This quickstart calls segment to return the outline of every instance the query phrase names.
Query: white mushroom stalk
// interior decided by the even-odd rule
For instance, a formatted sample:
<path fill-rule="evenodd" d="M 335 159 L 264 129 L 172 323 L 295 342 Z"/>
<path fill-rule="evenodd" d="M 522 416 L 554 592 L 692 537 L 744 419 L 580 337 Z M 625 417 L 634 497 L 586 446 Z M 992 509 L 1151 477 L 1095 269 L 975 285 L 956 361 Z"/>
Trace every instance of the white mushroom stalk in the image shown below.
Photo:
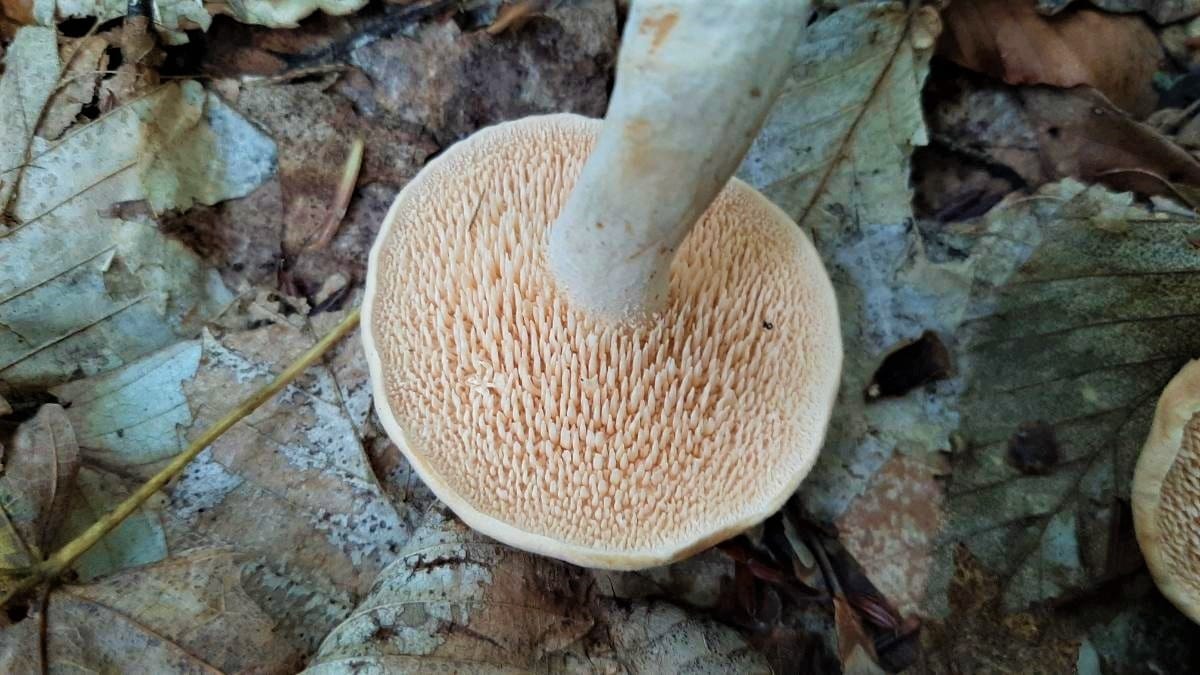
<path fill-rule="evenodd" d="M 549 264 L 556 279 L 571 300 L 596 315 L 616 320 L 642 317 L 662 310 L 667 302 L 670 265 L 683 239 L 738 168 L 787 77 L 794 45 L 806 23 L 809 0 L 741 0 L 730 2 L 703 2 L 695 0 L 638 0 L 633 4 L 623 36 L 615 87 L 600 136 L 549 236 Z"/>

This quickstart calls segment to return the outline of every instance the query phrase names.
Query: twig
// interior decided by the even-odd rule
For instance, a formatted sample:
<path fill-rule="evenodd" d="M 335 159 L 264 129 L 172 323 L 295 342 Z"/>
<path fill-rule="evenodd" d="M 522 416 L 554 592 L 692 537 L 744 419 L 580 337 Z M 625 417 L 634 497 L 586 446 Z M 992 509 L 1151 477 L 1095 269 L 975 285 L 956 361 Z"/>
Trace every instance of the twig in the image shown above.
<path fill-rule="evenodd" d="M 364 140 L 359 136 L 352 143 L 334 199 L 331 211 L 326 221 L 308 244 L 304 247 L 302 251 L 311 252 L 325 248 L 333 239 L 346 213 L 357 182 L 362 162 L 364 150 Z"/>
<path fill-rule="evenodd" d="M 235 424 L 250 414 L 280 391 L 311 365 L 359 323 L 361 309 L 355 308 L 337 326 L 268 384 L 255 392 L 224 417 L 209 427 L 182 452 L 118 506 L 45 560 L 33 566 L 29 575 L 17 582 L 0 600 L 0 608 L 6 606 L 12 599 L 56 578 L 82 555 L 122 522 L 174 478 L 198 455 Z"/>

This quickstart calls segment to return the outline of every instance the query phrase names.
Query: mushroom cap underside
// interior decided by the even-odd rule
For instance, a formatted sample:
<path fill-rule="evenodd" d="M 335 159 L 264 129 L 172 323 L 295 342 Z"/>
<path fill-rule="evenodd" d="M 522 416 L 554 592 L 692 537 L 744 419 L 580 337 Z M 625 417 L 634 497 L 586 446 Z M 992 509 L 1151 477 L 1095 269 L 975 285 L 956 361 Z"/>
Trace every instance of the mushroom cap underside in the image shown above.
<path fill-rule="evenodd" d="M 1200 359 L 1190 362 L 1172 379 L 1160 396 L 1151 430 L 1137 462 L 1132 489 L 1132 506 L 1137 539 L 1155 582 L 1164 595 L 1193 621 L 1200 623 Z"/>
<path fill-rule="evenodd" d="M 595 142 L 601 122 L 570 114 L 526 118 L 484 129 L 433 160 L 396 198 L 371 253 L 362 330 L 381 423 L 429 487 L 469 525 L 510 545 L 588 566 L 631 569 L 672 562 L 744 530 L 776 511 L 797 487 L 817 457 L 835 397 L 842 357 L 837 308 L 831 284 L 812 243 L 784 213 L 747 185 L 733 179 L 688 235 L 672 263 L 668 310 L 641 322 L 613 323 L 586 316 L 556 286 L 545 257 L 547 234 Z"/>

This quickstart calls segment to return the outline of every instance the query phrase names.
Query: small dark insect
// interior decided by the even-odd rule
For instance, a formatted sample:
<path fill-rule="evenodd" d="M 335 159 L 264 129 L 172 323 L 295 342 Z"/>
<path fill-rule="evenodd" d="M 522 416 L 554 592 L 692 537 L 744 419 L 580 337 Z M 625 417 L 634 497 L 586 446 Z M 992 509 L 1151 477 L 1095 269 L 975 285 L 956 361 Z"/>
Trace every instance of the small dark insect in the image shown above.
<path fill-rule="evenodd" d="M 764 329 L 771 330 L 774 328 L 774 324 L 772 322 L 768 321 L 764 321 L 762 325 Z"/>

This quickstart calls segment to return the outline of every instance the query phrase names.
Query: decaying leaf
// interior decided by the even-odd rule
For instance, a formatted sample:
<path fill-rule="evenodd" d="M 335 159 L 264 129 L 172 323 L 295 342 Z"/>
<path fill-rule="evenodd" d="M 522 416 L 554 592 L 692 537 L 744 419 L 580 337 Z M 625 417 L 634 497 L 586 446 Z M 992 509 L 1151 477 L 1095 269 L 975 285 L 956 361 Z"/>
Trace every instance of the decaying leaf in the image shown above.
<path fill-rule="evenodd" d="M 1049 18 L 1036 12 L 1033 0 L 973 0 L 951 3 L 943 15 L 947 27 L 938 51 L 956 63 L 1015 85 L 1044 84 L 1067 88 L 1084 85 L 1094 87 L 1121 108 L 1142 118 L 1154 109 L 1158 97 L 1152 85 L 1153 76 L 1163 58 L 1163 52 L 1154 33 L 1140 17 L 1114 15 L 1086 9 Z"/>
<path fill-rule="evenodd" d="M 196 82 L 178 81 L 163 86 L 85 126 L 74 128 L 53 143 L 31 134 L 34 126 L 18 120 L 38 119 L 48 93 L 36 107 L 3 110 L 5 128 L 18 131 L 11 137 L 30 146 L 15 161 L 5 160 L 4 184 L 16 187 L 8 213 L 14 223 L 0 241 L 0 389 L 7 391 L 43 387 L 114 368 L 197 332 L 202 322 L 217 315 L 233 297 L 214 272 L 205 268 L 191 251 L 162 235 L 152 224 L 109 215 L 122 203 L 145 200 L 155 212 L 211 203 L 246 194 L 273 173 L 274 143 Z M 17 64 L 11 60 L 0 83 L 0 90 L 13 91 L 35 75 L 48 82 L 58 81 L 57 49 L 41 47 Z M 22 29 L 22 40 L 42 40 L 43 28 Z M 6 101 L 31 100 L 21 95 Z"/>
<path fill-rule="evenodd" d="M 601 634 L 585 640 L 563 656 L 564 667 L 550 670 L 569 670 L 581 673 L 602 672 L 638 675 L 684 672 L 700 675 L 718 675 L 724 673 L 764 674 L 773 672 L 765 658 L 750 646 L 739 633 L 714 620 L 691 614 L 669 603 L 660 601 L 636 602 L 628 605 L 610 601 L 601 601 L 599 619 L 604 622 Z"/>
<path fill-rule="evenodd" d="M 617 24 L 614 4 L 603 0 L 562 3 L 546 12 L 545 19 L 530 23 L 526 30 L 494 37 L 484 32 L 464 33 L 452 20 L 423 25 L 416 40 L 404 36 L 374 42 L 352 52 L 351 61 L 370 78 L 374 103 L 404 120 L 427 128 L 444 147 L 481 127 L 532 114 L 552 112 L 574 112 L 594 117 L 602 117 L 606 104 L 607 77 L 616 52 Z M 537 71 L 537 77 L 521 76 L 528 68 Z"/>
<path fill-rule="evenodd" d="M 91 581 L 119 571 L 159 561 L 167 556 L 167 545 L 160 514 L 154 506 L 142 506 L 75 561 L 72 568 L 81 581 Z M 62 528 L 53 532 L 53 551 L 58 549 L 80 534 L 127 498 L 137 486 L 136 482 L 105 469 L 85 465 L 79 469 L 69 500 L 70 508 L 65 517 Z"/>
<path fill-rule="evenodd" d="M 0 671 L 14 673 L 82 671 L 93 672 L 129 672 L 196 673 L 231 672 L 279 673 L 293 672 L 300 657 L 273 629 L 272 621 L 246 594 L 239 579 L 239 568 L 234 555 L 226 550 L 196 550 L 158 564 L 124 572 L 94 584 L 60 586 L 50 594 L 44 609 L 37 603 L 19 624 L 0 630 Z M 44 645 L 38 624 L 45 621 Z"/>
<path fill-rule="evenodd" d="M 69 407 L 66 413 L 74 428 L 85 458 L 96 466 L 138 467 L 139 472 L 172 455 L 183 446 L 183 433 L 194 421 L 181 385 L 196 376 L 202 350 L 199 340 L 178 343 L 119 369 L 91 378 L 68 383 L 50 390 L 58 400 Z"/>
<path fill-rule="evenodd" d="M 936 145 L 918 157 L 918 202 L 940 221 L 977 217 L 1014 188 L 1034 189 L 1052 181 L 1070 178 L 1102 183 L 1118 190 L 1132 190 L 1144 195 L 1162 195 L 1194 204 L 1194 186 L 1200 178 L 1200 162 L 1184 148 L 1200 127 L 1179 119 L 1179 129 L 1158 113 L 1151 117 L 1163 130 L 1135 120 L 1089 86 L 1065 89 L 1043 86 L 1013 87 L 958 69 L 941 68 L 939 77 L 926 92 L 928 119 Z"/>
<path fill-rule="evenodd" d="M 307 673 L 396 672 L 438 668 L 454 672 L 487 673 L 530 672 L 693 673 L 770 672 L 765 664 L 734 631 L 713 621 L 694 618 L 666 603 L 637 601 L 630 603 L 598 598 L 589 572 L 551 559 L 522 552 L 485 538 L 456 520 L 443 505 L 435 506 L 394 563 L 383 571 L 366 600 L 326 638 Z"/>
<path fill-rule="evenodd" d="M 6 0 L 6 9 L 20 15 L 23 22 L 51 27 L 64 20 L 75 18 L 94 18 L 102 23 L 126 15 L 129 3 L 124 0 Z M 211 17 L 202 0 L 155 0 L 154 25 L 166 41 L 173 44 L 181 44 L 187 42 L 185 31 L 194 28 L 207 29 L 211 22 Z"/>
<path fill-rule="evenodd" d="M 0 108 L 0 137 L 6 139 L 0 148 L 0 236 L 8 231 L 8 221 L 12 216 L 12 198 L 20 179 L 21 169 L 30 159 L 30 144 L 46 104 L 53 93 L 59 78 L 59 63 L 55 30 L 39 28 L 24 28 L 16 34 L 5 55 L 5 72 L 0 78 L 0 101 L 5 102 Z"/>
<path fill-rule="evenodd" d="M 444 506 L 437 505 L 399 553 L 396 561 L 382 572 L 365 601 L 325 639 L 309 673 L 352 672 L 355 663 L 371 664 L 381 672 L 410 670 L 437 665 L 450 671 L 505 672 L 531 670 L 550 653 L 563 650 L 592 629 L 590 576 L 585 572 L 551 559 L 528 554 L 481 537 L 454 518 Z"/>
<path fill-rule="evenodd" d="M 1014 609 L 1091 590 L 1115 572 L 1109 569 L 1120 506 L 1159 391 L 1185 360 L 1200 352 L 1194 319 L 1200 309 L 1200 221 L 1153 213 L 1124 196 L 1068 181 L 1044 188 L 1031 198 L 1007 200 L 978 222 L 966 226 L 970 237 L 1011 247 L 1020 257 L 992 256 L 977 283 L 960 337 L 967 388 L 961 404 L 963 448 L 955 452 L 948 490 L 948 517 L 943 542 L 964 542 L 986 570 L 1002 579 L 1004 606 Z M 1057 463 L 1043 473 L 1024 471 L 1012 440 L 1031 421 L 1051 428 L 1036 441 L 1055 444 Z"/>
<path fill-rule="evenodd" d="M 1051 180 L 1069 178 L 1103 183 L 1115 189 L 1135 191 L 1144 195 L 1167 195 L 1177 199 L 1181 196 L 1178 186 L 1200 186 L 1200 161 L 1150 126 L 1134 121 L 1094 90 L 1079 88 L 1067 91 L 1045 87 L 1024 88 L 1018 95 L 1039 137 L 1039 154 L 1046 177 Z"/>
<path fill-rule="evenodd" d="M 49 404 L 42 407 L 33 418 L 19 426 L 3 453 L 3 473 L 0 477 L 0 508 L 6 521 L 2 540 L 0 554 L 6 567 L 16 567 L 36 562 L 49 553 L 50 535 L 60 528 L 69 506 L 70 493 L 79 467 L 78 445 L 70 423 L 60 405 Z"/>
<path fill-rule="evenodd" d="M 47 103 L 38 133 L 43 139 L 52 140 L 58 139 L 66 129 L 74 124 L 83 107 L 94 99 L 98 82 L 108 62 L 106 50 L 110 42 L 103 36 L 93 35 L 68 43 L 62 50 L 62 61 L 67 65 L 61 77 L 60 85 Z"/>
<path fill-rule="evenodd" d="M 314 368 L 211 445 L 168 490 L 162 511 L 167 549 L 173 553 L 197 546 L 231 546 L 244 556 L 246 589 L 296 649 L 307 652 L 353 607 L 383 564 L 399 550 L 409 531 L 377 484 L 359 441 L 358 429 L 369 397 L 358 382 L 352 390 L 337 378 L 345 369 Z M 167 458 L 180 451 L 189 439 L 217 420 L 313 343 L 312 329 L 283 324 L 218 337 L 206 332 L 200 340 L 181 343 L 111 373 L 56 389 L 72 405 L 85 457 L 144 480 Z"/>
<path fill-rule="evenodd" d="M 941 562 L 934 554 L 943 523 L 942 512 L 945 500 L 941 479 L 946 470 L 938 457 L 919 459 L 897 455 L 889 459 L 874 476 L 864 495 L 853 503 L 837 521 L 843 545 L 854 553 L 859 563 L 870 572 L 871 579 L 888 599 L 895 603 L 903 614 L 921 613 L 928 583 L 934 565 Z"/>
<path fill-rule="evenodd" d="M 1093 5 L 1107 11 L 1129 13 L 1144 12 L 1159 23 L 1169 23 L 1189 18 L 1200 13 L 1200 0 L 1087 0 Z M 1072 4 L 1077 0 L 1037 0 L 1037 10 L 1045 14 L 1056 14 Z"/>
<path fill-rule="evenodd" d="M 927 143 L 919 93 L 927 68 L 937 21 L 924 10 L 910 12 L 901 2 L 853 4 L 813 24 L 799 52 L 795 78 L 789 82 L 739 174 L 764 192 L 814 236 L 833 277 L 838 296 L 846 358 L 839 397 L 821 457 L 800 491 L 807 509 L 820 519 L 835 522 L 868 488 L 872 477 L 897 451 L 912 453 L 919 463 L 942 443 L 955 423 L 953 412 L 938 402 L 937 395 L 919 390 L 905 397 L 867 404 L 862 396 L 882 358 L 897 346 L 917 338 L 928 329 L 952 336 L 956 318 L 955 301 L 966 296 L 970 275 L 964 263 L 932 264 L 925 259 L 920 234 L 912 225 L 909 159 L 914 147 Z M 870 577 L 882 579 L 885 591 L 914 599 L 899 587 L 894 562 L 878 553 L 911 548 L 913 534 L 880 528 L 846 542 L 853 556 L 861 558 Z M 921 532 L 936 530 L 936 522 L 919 524 Z"/>
<path fill-rule="evenodd" d="M 128 482 L 104 469 L 91 466 L 80 453 L 77 439 L 68 415 L 56 404 L 43 405 L 34 418 L 19 426 L 5 455 L 4 473 L 0 478 L 0 499 L 4 520 L 0 532 L 0 553 L 9 567 L 18 567 L 37 562 L 92 524 L 128 495 Z M 152 509 L 144 507 L 135 512 L 76 561 L 72 567 L 77 577 L 86 581 L 126 568 L 157 561 L 165 556 L 165 540 L 161 524 Z"/>

